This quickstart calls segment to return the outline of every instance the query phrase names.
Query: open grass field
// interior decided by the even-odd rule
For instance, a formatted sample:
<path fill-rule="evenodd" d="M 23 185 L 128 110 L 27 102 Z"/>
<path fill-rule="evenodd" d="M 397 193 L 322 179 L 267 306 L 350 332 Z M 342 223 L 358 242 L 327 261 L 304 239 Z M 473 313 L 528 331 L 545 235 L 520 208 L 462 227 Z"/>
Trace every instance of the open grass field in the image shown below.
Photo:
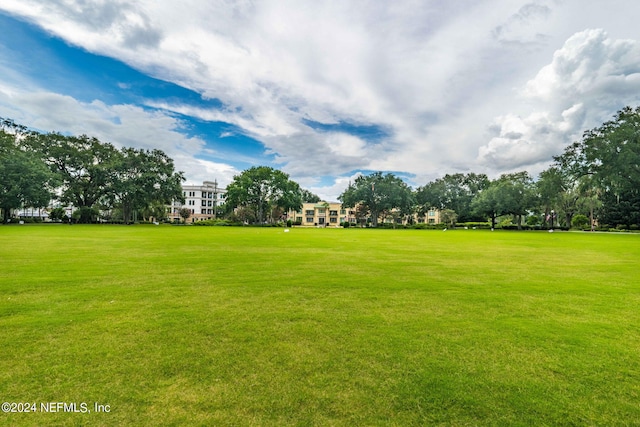
<path fill-rule="evenodd" d="M 0 402 L 36 403 L 36 413 L 0 413 L 0 425 L 202 425 L 271 426 L 576 425 L 640 425 L 640 235 L 527 232 L 325 229 L 233 228 L 222 227 L 33 225 L 0 227 Z M 77 412 L 66 412 L 57 402 L 75 403 Z"/>

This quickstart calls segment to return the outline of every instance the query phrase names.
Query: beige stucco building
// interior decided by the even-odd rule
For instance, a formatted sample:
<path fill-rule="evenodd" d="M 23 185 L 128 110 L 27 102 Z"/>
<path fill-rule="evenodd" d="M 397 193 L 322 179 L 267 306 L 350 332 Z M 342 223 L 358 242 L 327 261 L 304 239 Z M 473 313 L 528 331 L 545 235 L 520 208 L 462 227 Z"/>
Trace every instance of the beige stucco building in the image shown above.
<path fill-rule="evenodd" d="M 293 222 L 302 226 L 311 227 L 338 227 L 346 221 L 352 224 L 361 223 L 356 216 L 356 210 L 353 208 L 344 208 L 340 202 L 319 202 L 315 203 L 304 203 L 301 210 L 295 211 L 289 211 L 287 218 Z M 430 209 L 423 215 L 414 214 L 413 219 L 414 223 L 436 224 L 440 223 L 440 218 L 439 211 L 435 209 Z M 391 218 L 379 218 L 379 223 L 389 223 L 395 221 Z M 407 222 L 406 218 L 396 218 L 397 224 L 404 224 Z"/>
<path fill-rule="evenodd" d="M 301 210 L 295 211 L 289 211 L 287 218 L 298 224 L 303 226 L 320 227 L 337 227 L 346 222 L 355 222 L 355 212 L 342 207 L 342 204 L 337 202 L 320 202 L 316 203 L 304 203 Z"/>

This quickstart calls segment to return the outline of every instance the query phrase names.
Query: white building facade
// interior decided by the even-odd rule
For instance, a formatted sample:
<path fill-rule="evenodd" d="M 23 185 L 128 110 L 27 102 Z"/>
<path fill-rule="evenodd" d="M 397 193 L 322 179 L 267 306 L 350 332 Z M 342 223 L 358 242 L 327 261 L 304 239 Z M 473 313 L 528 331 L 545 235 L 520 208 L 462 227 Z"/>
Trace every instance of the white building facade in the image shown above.
<path fill-rule="evenodd" d="M 222 205 L 224 205 L 226 194 L 226 189 L 218 186 L 217 181 L 204 181 L 202 185 L 184 185 L 182 186 L 185 203 L 173 202 L 168 209 L 167 215 L 170 220 L 175 221 L 182 221 L 180 214 L 180 209 L 186 208 L 191 210 L 191 215 L 186 221 L 192 223 L 198 221 L 214 219 L 221 213 Z"/>

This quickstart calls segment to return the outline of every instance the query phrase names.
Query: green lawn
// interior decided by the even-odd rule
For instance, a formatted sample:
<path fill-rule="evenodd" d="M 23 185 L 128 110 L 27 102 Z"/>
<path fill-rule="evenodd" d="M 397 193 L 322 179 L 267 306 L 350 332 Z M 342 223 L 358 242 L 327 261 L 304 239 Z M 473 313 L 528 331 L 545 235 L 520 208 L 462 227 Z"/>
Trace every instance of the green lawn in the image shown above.
<path fill-rule="evenodd" d="M 203 425 L 271 426 L 574 425 L 640 425 L 640 235 L 577 233 L 328 229 L 228 228 L 224 227 L 28 225 L 0 226 L 0 402 L 36 402 L 37 413 L 0 413 L 0 425 Z M 87 404 L 88 413 L 42 412 L 41 404 L 51 402 Z M 95 413 L 94 404 L 108 405 L 109 412 Z"/>

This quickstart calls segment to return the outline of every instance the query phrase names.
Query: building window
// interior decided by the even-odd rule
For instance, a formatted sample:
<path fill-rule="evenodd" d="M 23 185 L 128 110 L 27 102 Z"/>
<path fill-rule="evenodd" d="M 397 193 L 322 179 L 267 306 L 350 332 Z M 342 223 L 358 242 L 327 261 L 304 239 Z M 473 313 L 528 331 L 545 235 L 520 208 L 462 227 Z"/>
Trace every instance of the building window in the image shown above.
<path fill-rule="evenodd" d="M 337 223 L 337 218 L 335 217 L 330 217 L 330 223 Z"/>
<path fill-rule="evenodd" d="M 305 214 L 308 216 L 312 216 L 314 215 L 314 211 L 312 210 L 306 210 Z"/>
<path fill-rule="evenodd" d="M 338 211 L 336 210 L 331 210 L 329 214 L 331 216 L 338 216 Z"/>
<path fill-rule="evenodd" d="M 345 209 L 341 209 L 340 212 L 341 215 L 345 215 L 346 214 L 346 210 Z"/>
<path fill-rule="evenodd" d="M 202 200 L 201 203 L 202 206 L 206 206 L 206 200 Z"/>
<path fill-rule="evenodd" d="M 431 217 L 435 217 L 435 211 L 429 211 L 429 216 Z"/>
<path fill-rule="evenodd" d="M 313 217 L 307 217 L 306 220 L 307 223 L 313 223 L 314 219 Z"/>

